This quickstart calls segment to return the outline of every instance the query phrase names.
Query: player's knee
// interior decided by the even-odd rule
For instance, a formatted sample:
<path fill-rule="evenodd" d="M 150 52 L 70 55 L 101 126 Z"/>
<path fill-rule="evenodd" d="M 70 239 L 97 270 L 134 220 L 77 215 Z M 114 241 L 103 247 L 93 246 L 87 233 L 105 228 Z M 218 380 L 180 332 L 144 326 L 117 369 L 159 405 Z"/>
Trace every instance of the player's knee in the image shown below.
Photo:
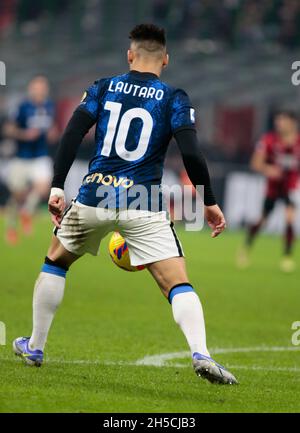
<path fill-rule="evenodd" d="M 47 198 L 49 195 L 49 188 L 50 190 L 49 184 L 36 184 L 35 186 L 34 184 L 34 189 L 35 193 L 41 197 L 42 198 Z"/>
<path fill-rule="evenodd" d="M 165 297 L 168 298 L 170 292 L 174 286 L 181 284 L 189 284 L 187 275 L 184 267 L 180 266 L 180 262 L 175 264 L 171 269 L 166 269 L 160 266 L 154 266 L 148 267 Z M 176 264 L 179 266 L 176 268 Z"/>
<path fill-rule="evenodd" d="M 293 224 L 295 220 L 296 215 L 295 208 L 291 206 L 290 207 L 286 209 L 286 224 Z"/>
<path fill-rule="evenodd" d="M 168 280 L 165 276 L 164 273 L 160 271 L 156 271 L 153 275 L 157 283 L 161 289 L 162 291 L 167 290 Z"/>
<path fill-rule="evenodd" d="M 22 191 L 14 191 L 13 194 L 14 199 L 19 203 L 22 203 L 26 197 L 26 192 Z"/>
<path fill-rule="evenodd" d="M 52 239 L 51 244 L 48 250 L 47 254 L 47 258 L 59 266 L 60 266 L 67 269 L 71 266 L 73 262 L 77 260 L 80 256 L 75 255 L 72 253 L 66 250 L 59 240 L 56 236 L 53 236 Z"/>
<path fill-rule="evenodd" d="M 170 295 L 175 288 L 177 287 L 186 286 L 190 286 L 191 288 L 191 285 L 188 280 L 188 279 L 183 278 L 179 278 L 179 279 L 172 280 L 166 279 L 161 281 L 160 287 L 165 297 L 169 300 L 170 300 Z"/>
<path fill-rule="evenodd" d="M 169 292 L 172 288 L 174 286 L 180 282 L 180 278 L 177 282 L 177 278 L 174 279 L 174 276 L 164 272 L 160 270 L 156 270 L 154 276 L 160 288 L 165 295 L 168 296 Z"/>

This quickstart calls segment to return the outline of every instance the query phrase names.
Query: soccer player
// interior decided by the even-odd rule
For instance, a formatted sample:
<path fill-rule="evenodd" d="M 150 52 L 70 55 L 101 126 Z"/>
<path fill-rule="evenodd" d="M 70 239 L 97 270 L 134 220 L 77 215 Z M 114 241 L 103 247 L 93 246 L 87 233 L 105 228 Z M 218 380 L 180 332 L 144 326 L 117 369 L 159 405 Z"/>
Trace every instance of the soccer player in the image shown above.
<path fill-rule="evenodd" d="M 300 165 L 300 135 L 298 129 L 298 123 L 297 116 L 292 111 L 279 111 L 274 118 L 274 131 L 267 133 L 261 137 L 252 158 L 251 165 L 254 170 L 264 175 L 267 180 L 267 185 L 262 214 L 258 221 L 248 227 L 245 248 L 239 253 L 238 260 L 238 264 L 243 267 L 249 266 L 249 250 L 253 244 L 254 240 L 278 201 L 282 201 L 285 206 L 285 221 L 284 242 L 283 257 L 280 264 L 281 269 L 286 272 L 292 272 L 295 268 L 295 263 L 292 257 L 293 246 L 295 239 L 295 235 L 294 224 L 296 215 L 296 211 L 293 197 L 295 190 L 299 187 Z"/>
<path fill-rule="evenodd" d="M 96 255 L 102 238 L 110 231 L 118 230 L 127 242 L 132 266 L 146 265 L 172 307 L 174 318 L 184 334 L 190 347 L 193 365 L 196 374 L 216 383 L 233 384 L 238 383 L 232 374 L 212 359 L 206 345 L 205 325 L 201 303 L 188 278 L 181 244 L 166 212 L 160 209 L 157 197 L 146 209 L 124 209 L 118 206 L 101 207 L 100 196 L 106 195 L 98 187 L 115 187 L 119 201 L 126 187 L 130 193 L 130 185 L 138 185 L 149 191 L 153 185 L 160 185 L 165 155 L 170 139 L 174 136 L 181 151 L 186 169 L 194 185 L 204 185 L 205 214 L 214 239 L 225 229 L 225 219 L 215 200 L 210 184 L 210 178 L 205 160 L 198 148 L 194 112 L 187 94 L 182 90 L 174 88 L 161 81 L 159 77 L 169 60 L 166 50 L 165 31 L 151 24 L 143 24 L 135 27 L 130 34 L 131 44 L 127 54 L 130 71 L 124 74 L 98 80 L 85 92 L 81 103 L 72 116 L 63 135 L 54 164 L 54 175 L 49 201 L 49 209 L 55 228 L 53 238 L 40 274 L 35 285 L 33 300 L 33 330 L 30 338 L 22 337 L 16 339 L 13 344 L 14 350 L 27 364 L 39 366 L 43 360 L 43 352 L 50 326 L 55 313 L 63 298 L 66 274 L 71 264 L 87 252 Z M 96 150 L 89 166 L 89 172 L 83 181 L 76 199 L 64 213 L 64 182 L 83 137 L 95 123 Z"/>
<path fill-rule="evenodd" d="M 53 172 L 51 159 L 48 155 L 48 145 L 58 140 L 58 133 L 55 123 L 55 115 L 54 104 L 49 98 L 49 84 L 47 78 L 39 75 L 33 78 L 28 85 L 28 96 L 19 106 L 14 120 L 7 123 L 4 127 L 4 135 L 15 140 L 17 147 L 16 155 L 10 163 L 7 182 L 11 195 L 7 208 L 7 220 L 6 239 L 8 243 L 15 244 L 18 240 L 17 224 L 19 215 L 20 216 L 22 227 L 25 234 L 30 234 L 32 230 L 32 218 L 40 201 L 48 196 Z"/>

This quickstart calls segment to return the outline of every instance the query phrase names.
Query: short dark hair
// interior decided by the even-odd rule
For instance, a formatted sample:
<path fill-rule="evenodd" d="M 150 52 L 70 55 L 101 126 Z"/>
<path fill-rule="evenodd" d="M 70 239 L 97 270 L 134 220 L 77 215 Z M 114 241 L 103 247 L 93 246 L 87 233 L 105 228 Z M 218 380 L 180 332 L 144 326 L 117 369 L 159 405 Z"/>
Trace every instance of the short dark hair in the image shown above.
<path fill-rule="evenodd" d="M 139 24 L 132 29 L 129 35 L 129 40 L 136 42 L 148 42 L 156 44 L 165 47 L 166 45 L 166 39 L 165 30 L 153 24 Z"/>
<path fill-rule="evenodd" d="M 292 110 L 286 109 L 280 109 L 282 110 L 277 110 L 274 115 L 274 119 L 275 118 L 278 116 L 282 116 L 287 117 L 295 121 L 298 121 L 298 116 L 296 112 Z"/>

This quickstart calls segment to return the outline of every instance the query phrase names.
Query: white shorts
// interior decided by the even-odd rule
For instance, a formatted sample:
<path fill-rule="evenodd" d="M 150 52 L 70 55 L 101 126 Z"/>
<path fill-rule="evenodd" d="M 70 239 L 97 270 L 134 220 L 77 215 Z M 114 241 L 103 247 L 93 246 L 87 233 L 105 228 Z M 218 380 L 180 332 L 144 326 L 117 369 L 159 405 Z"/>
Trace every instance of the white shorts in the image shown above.
<path fill-rule="evenodd" d="M 10 163 L 8 169 L 7 178 L 7 185 L 10 190 L 14 192 L 22 191 L 32 184 L 39 182 L 50 183 L 51 181 L 53 169 L 52 168 L 52 161 L 50 157 L 46 156 L 40 157 L 27 159 L 19 158 L 14 158 Z"/>
<path fill-rule="evenodd" d="M 77 255 L 81 255 L 88 253 L 95 255 L 99 253 L 100 242 L 109 232 L 118 231 L 125 239 L 128 246 L 131 265 L 136 266 L 147 264 L 170 258 L 183 256 L 182 246 L 178 239 L 172 223 L 170 221 L 166 212 L 154 212 L 138 210 L 112 210 L 86 206 L 78 202 L 73 202 L 66 211 L 62 220 L 60 229 L 55 229 L 54 232 L 58 239 L 67 250 Z"/>

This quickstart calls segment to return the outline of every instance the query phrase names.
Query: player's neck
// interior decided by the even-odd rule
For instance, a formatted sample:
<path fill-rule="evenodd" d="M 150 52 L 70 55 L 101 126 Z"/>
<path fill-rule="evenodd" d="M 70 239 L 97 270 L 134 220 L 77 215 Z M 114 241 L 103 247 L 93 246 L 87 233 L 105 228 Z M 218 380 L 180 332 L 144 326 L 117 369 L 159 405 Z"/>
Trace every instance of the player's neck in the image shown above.
<path fill-rule="evenodd" d="M 137 71 L 143 73 L 151 73 L 157 75 L 159 78 L 162 72 L 162 69 L 160 65 L 149 64 L 143 63 L 133 62 L 135 63 L 130 64 L 130 71 Z"/>
<path fill-rule="evenodd" d="M 41 105 L 45 104 L 46 100 L 46 99 L 35 98 L 31 97 L 32 98 L 29 98 L 32 103 L 33 104 L 38 106 Z"/>

